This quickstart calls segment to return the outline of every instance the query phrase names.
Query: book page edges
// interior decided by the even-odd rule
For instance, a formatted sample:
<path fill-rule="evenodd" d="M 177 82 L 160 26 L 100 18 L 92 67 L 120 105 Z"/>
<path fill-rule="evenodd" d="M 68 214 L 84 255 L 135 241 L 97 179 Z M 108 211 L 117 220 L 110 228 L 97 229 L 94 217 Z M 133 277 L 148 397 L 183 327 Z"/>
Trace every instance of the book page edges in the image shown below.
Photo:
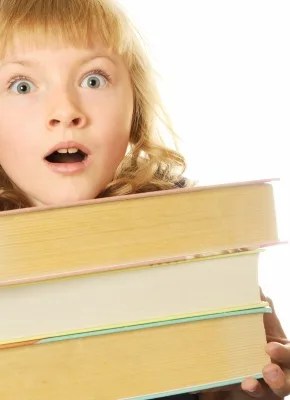
<path fill-rule="evenodd" d="M 23 338 L 16 341 L 15 340 L 7 341 L 0 341 L 0 350 L 7 348 L 18 347 L 27 345 L 48 343 L 65 340 L 79 339 L 85 337 L 96 336 L 113 333 L 116 333 L 141 329 L 146 329 L 154 327 L 199 321 L 218 318 L 223 318 L 242 315 L 252 314 L 271 313 L 272 310 L 268 302 L 262 301 L 259 304 L 245 306 L 243 309 L 235 308 L 231 308 L 219 310 L 211 310 L 211 312 L 205 313 L 200 313 L 189 315 L 168 316 L 163 319 L 155 319 L 143 321 L 136 321 L 129 324 L 105 326 L 96 328 L 90 328 L 80 331 L 59 332 L 52 336 L 48 337 L 39 335 L 34 337 Z"/>
<path fill-rule="evenodd" d="M 119 400 L 147 400 L 161 398 L 168 396 L 170 396 L 188 393 L 197 393 L 206 390 L 225 386 L 237 384 L 241 383 L 247 376 L 243 376 L 237 378 L 223 381 L 211 382 L 207 384 L 199 385 L 177 389 L 159 393 L 152 393 L 148 395 L 145 395 L 130 397 L 123 398 Z M 262 373 L 252 374 L 252 378 L 259 379 L 263 378 Z"/>
<path fill-rule="evenodd" d="M 4 211 L 0 211 L 0 217 L 10 215 L 31 212 L 47 211 L 52 210 L 82 206 L 90 205 L 107 202 L 112 202 L 149 197 L 160 196 L 183 193 L 192 192 L 222 188 L 227 187 L 247 186 L 252 185 L 259 185 L 270 184 L 275 181 L 279 181 L 281 178 L 269 178 L 267 179 L 263 179 L 248 181 L 243 181 L 226 183 L 209 185 L 199 186 L 194 186 L 182 188 L 176 188 L 172 189 L 141 193 L 124 195 L 86 200 L 74 203 L 69 203 L 61 205 L 38 206 L 26 208 Z"/>
<path fill-rule="evenodd" d="M 0 281 L 0 287 L 11 286 L 37 284 L 38 282 L 54 280 L 68 279 L 91 274 L 119 271 L 130 269 L 141 269 L 154 268 L 155 265 L 162 266 L 166 266 L 172 264 L 179 264 L 187 262 L 199 262 L 229 257 L 233 257 L 254 254 L 258 254 L 266 250 L 263 248 L 256 249 L 253 249 L 238 251 L 234 249 L 223 250 L 229 253 L 218 252 L 215 254 L 210 254 L 202 253 L 181 256 L 161 258 L 133 263 L 120 264 L 84 268 L 78 270 L 47 274 L 25 278 L 12 279 Z M 272 246 L 275 244 L 273 243 L 268 246 Z"/>

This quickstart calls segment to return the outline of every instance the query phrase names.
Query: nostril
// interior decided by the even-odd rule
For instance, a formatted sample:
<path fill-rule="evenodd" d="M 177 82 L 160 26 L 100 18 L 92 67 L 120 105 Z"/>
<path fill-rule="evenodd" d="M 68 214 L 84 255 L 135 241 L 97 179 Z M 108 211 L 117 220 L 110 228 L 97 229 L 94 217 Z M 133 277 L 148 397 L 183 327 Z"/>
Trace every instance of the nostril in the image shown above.
<path fill-rule="evenodd" d="M 83 119 L 79 117 L 78 118 L 68 119 L 68 121 L 72 121 L 65 124 L 65 125 L 70 126 L 78 126 L 82 125 L 82 123 Z M 62 122 L 64 123 L 64 121 L 62 118 L 61 120 L 57 119 L 51 119 L 49 123 L 50 125 L 50 126 L 54 127 L 58 125 Z"/>
<path fill-rule="evenodd" d="M 77 118 L 73 120 L 73 124 L 75 125 L 79 125 L 81 121 L 81 119 L 79 118 Z"/>
<path fill-rule="evenodd" d="M 60 122 L 60 121 L 54 119 L 50 121 L 50 125 L 54 126 L 53 127 L 57 126 Z"/>

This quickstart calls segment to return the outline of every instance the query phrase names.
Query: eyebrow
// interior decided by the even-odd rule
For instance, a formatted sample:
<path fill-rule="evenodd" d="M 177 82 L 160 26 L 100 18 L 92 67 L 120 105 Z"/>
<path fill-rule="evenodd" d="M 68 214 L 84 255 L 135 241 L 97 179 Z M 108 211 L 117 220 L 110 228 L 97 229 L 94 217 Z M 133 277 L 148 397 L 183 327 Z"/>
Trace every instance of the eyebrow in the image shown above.
<path fill-rule="evenodd" d="M 39 60 L 18 60 L 14 59 L 16 60 L 10 60 L 6 62 L 2 63 L 0 61 L 0 69 L 10 64 L 18 64 L 24 66 L 30 66 L 30 67 L 41 63 L 40 62 Z M 78 64 L 85 64 L 98 58 L 105 58 L 112 62 L 115 66 L 116 65 L 116 61 L 112 58 L 110 56 L 97 54 L 98 55 L 93 55 L 87 56 L 78 61 Z"/>

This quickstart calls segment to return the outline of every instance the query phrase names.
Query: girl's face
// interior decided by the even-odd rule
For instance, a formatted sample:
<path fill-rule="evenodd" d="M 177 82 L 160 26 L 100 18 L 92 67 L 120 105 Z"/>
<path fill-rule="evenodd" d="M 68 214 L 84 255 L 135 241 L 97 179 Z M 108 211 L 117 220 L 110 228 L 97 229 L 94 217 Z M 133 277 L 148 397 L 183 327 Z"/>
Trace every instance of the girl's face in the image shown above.
<path fill-rule="evenodd" d="M 112 179 L 117 167 L 125 155 L 129 139 L 133 110 L 133 93 L 128 71 L 121 57 L 111 52 L 101 44 L 89 49 L 67 48 L 24 48 L 23 43 L 18 42 L 0 63 L 0 163 L 7 174 L 16 185 L 25 192 L 34 205 L 55 205 L 95 198 Z M 84 153 L 75 153 L 77 148 Z"/>

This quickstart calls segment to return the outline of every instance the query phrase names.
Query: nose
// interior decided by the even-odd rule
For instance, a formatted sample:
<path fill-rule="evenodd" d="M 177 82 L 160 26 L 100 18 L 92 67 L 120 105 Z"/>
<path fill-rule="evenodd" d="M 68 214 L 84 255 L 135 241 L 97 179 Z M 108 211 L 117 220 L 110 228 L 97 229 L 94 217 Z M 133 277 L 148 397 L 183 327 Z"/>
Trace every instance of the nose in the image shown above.
<path fill-rule="evenodd" d="M 79 109 L 69 97 L 67 94 L 66 96 L 62 96 L 58 97 L 58 101 L 54 101 L 53 110 L 48 117 L 48 121 L 47 122 L 49 131 L 50 130 L 60 125 L 63 128 L 77 128 L 79 129 L 84 127 L 87 123 L 87 118 L 85 114 Z"/>
<path fill-rule="evenodd" d="M 50 128 L 51 128 L 55 127 L 59 125 L 63 125 L 66 128 L 73 128 L 71 127 L 82 128 L 84 125 L 85 127 L 85 117 L 83 116 L 79 116 L 75 117 L 75 116 L 62 117 L 58 116 L 57 118 L 52 118 L 49 120 L 49 124 Z"/>

